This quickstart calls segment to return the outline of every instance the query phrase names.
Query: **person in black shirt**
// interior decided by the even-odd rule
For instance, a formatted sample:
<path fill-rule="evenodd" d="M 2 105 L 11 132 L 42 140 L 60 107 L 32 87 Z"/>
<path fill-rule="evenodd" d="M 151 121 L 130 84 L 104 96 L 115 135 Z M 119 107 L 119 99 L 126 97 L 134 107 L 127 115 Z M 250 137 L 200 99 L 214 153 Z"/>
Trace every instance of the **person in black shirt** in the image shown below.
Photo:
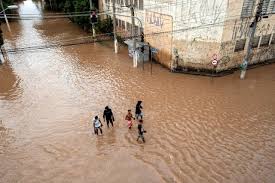
<path fill-rule="evenodd" d="M 138 129 L 138 136 L 137 141 L 138 141 L 140 137 L 145 144 L 145 139 L 143 135 L 143 134 L 147 132 L 143 129 L 143 124 L 142 126 L 143 120 L 139 120 Z"/>
<path fill-rule="evenodd" d="M 112 111 L 108 106 L 106 106 L 103 114 L 104 123 L 106 120 L 108 129 L 109 128 L 109 124 L 110 122 L 113 127 L 113 122 L 115 121 Z"/>
<path fill-rule="evenodd" d="M 142 121 L 143 118 L 143 114 L 141 110 L 142 109 L 144 108 L 141 106 L 142 101 L 138 101 L 136 105 L 136 108 L 135 113 L 136 119 L 139 119 L 139 116 Z"/>

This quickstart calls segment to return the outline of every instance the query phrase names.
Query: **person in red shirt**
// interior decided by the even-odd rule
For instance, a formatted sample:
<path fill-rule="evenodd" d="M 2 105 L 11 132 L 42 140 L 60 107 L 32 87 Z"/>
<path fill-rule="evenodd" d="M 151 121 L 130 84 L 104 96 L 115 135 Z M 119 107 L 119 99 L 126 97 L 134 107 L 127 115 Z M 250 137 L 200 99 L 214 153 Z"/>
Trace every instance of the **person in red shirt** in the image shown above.
<path fill-rule="evenodd" d="M 128 109 L 128 112 L 125 118 L 125 120 L 126 120 L 128 124 L 128 127 L 130 130 L 133 124 L 132 119 L 134 119 L 135 121 L 135 119 L 132 114 L 130 109 L 129 111 Z"/>

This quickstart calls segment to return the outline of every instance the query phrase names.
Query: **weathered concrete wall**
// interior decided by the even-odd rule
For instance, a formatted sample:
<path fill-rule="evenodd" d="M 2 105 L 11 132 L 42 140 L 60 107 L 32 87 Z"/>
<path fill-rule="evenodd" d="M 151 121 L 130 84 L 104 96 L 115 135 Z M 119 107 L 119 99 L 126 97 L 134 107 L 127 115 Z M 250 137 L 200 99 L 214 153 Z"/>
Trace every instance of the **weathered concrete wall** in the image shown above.
<path fill-rule="evenodd" d="M 144 27 L 145 36 L 146 40 L 154 47 L 159 49 L 160 51 L 156 58 L 161 63 L 167 67 L 175 66 L 188 67 L 199 69 L 212 69 L 213 67 L 211 63 L 214 58 L 218 60 L 219 64 L 217 70 L 224 70 L 237 67 L 241 64 L 246 51 L 248 41 L 249 28 L 259 0 L 157 0 L 144 0 L 144 10 L 136 11 L 136 15 L 141 19 Z M 256 63 L 275 58 L 275 15 L 269 15 L 269 19 L 264 19 L 258 24 L 254 42 L 253 55 L 251 63 Z M 243 17 L 244 7 L 252 3 L 250 15 Z M 116 10 L 121 13 L 129 16 L 129 11 L 125 12 L 128 8 L 122 7 Z M 118 16 L 118 18 L 125 21 L 126 31 L 128 23 L 132 21 L 128 18 Z M 111 9 L 109 5 L 104 3 L 105 10 Z"/>
<path fill-rule="evenodd" d="M 215 54 L 219 53 L 220 45 L 222 40 L 223 32 L 223 28 L 228 2 L 223 0 L 195 0 L 191 1 L 187 1 L 179 7 L 177 7 L 176 14 L 181 14 L 176 19 L 174 24 L 173 43 L 173 60 L 175 63 L 178 57 L 178 66 L 187 68 L 208 69 L 212 69 L 213 67 L 211 63 L 212 62 L 212 58 Z"/>
<path fill-rule="evenodd" d="M 227 1 L 221 0 L 181 0 L 160 1 L 156 2 L 155 0 L 145 0 L 145 7 L 155 7 L 150 11 L 153 11 L 163 15 L 172 16 L 173 20 L 172 40 L 171 53 L 172 53 L 170 65 L 164 64 L 169 67 L 174 64 L 176 57 L 178 57 L 178 66 L 201 68 L 209 68 L 209 65 L 212 55 L 208 54 L 214 52 L 218 53 L 220 43 L 222 39 L 223 31 L 223 25 L 226 13 L 227 5 Z M 164 25 L 168 22 L 164 20 L 160 20 L 160 24 Z M 146 30 L 146 32 L 159 32 L 153 29 L 151 30 Z M 144 29 L 150 29 L 146 25 Z M 165 28 L 161 31 L 167 31 Z M 159 40 L 163 41 L 163 39 L 157 39 Z M 162 63 L 164 61 L 158 60 Z"/>
<path fill-rule="evenodd" d="M 198 41 L 194 40 L 193 42 L 180 40 L 180 41 L 174 41 L 173 44 L 173 51 L 174 61 L 176 61 L 176 56 L 178 56 L 178 62 L 177 66 L 180 66 L 185 68 L 206 69 L 212 69 L 213 67 L 211 63 L 212 61 L 212 57 L 215 56 L 211 53 L 216 53 L 218 52 L 220 47 L 220 43 L 214 42 Z"/>
<path fill-rule="evenodd" d="M 218 66 L 220 70 L 223 70 L 238 67 L 242 62 L 247 50 L 248 42 L 249 31 L 251 23 L 253 19 L 249 17 L 245 18 L 241 18 L 242 10 L 244 0 L 240 1 L 238 0 L 229 1 L 230 3 L 227 10 L 228 14 L 226 21 L 225 21 L 223 34 L 221 47 L 218 56 L 222 58 L 226 58 L 226 63 L 221 59 L 219 66 Z M 273 42 L 274 37 L 275 23 L 275 16 L 270 14 L 267 19 L 262 19 L 262 21 L 258 23 L 255 36 L 253 43 L 253 52 L 250 64 L 258 63 L 275 58 L 275 39 Z M 259 1 L 255 1 L 254 9 L 253 13 L 255 13 L 257 5 Z"/>
<path fill-rule="evenodd" d="M 155 55 L 155 59 L 167 67 L 170 67 L 172 58 L 172 38 L 173 24 L 173 20 L 172 16 L 167 15 L 153 12 L 151 11 L 146 11 L 145 16 L 145 24 L 144 29 L 145 37 L 145 41 L 150 43 L 150 45 L 154 48 L 158 49 L 158 53 Z"/>

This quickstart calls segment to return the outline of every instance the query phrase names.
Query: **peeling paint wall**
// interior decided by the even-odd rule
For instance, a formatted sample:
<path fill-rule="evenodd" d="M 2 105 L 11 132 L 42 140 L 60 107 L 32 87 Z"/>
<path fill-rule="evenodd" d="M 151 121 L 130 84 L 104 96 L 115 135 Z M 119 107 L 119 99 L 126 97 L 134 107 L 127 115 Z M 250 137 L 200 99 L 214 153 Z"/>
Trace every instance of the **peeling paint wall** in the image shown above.
<path fill-rule="evenodd" d="M 136 10 L 136 14 L 142 21 L 146 39 L 153 47 L 158 48 L 161 52 L 155 57 L 158 61 L 167 67 L 176 67 L 180 66 L 186 68 L 190 67 L 197 69 L 214 69 L 211 63 L 214 58 L 219 62 L 217 69 L 219 71 L 237 67 L 241 64 L 246 51 L 248 41 L 249 28 L 259 0 L 143 0 L 144 10 Z M 262 62 L 269 59 L 275 58 L 275 15 L 269 15 L 269 19 L 264 19 L 258 24 L 255 38 L 253 41 L 253 55 L 251 63 L 255 63 Z M 130 18 L 116 16 L 123 21 L 124 19 L 126 30 L 130 31 L 128 23 L 131 22 Z M 122 7 L 118 7 L 117 12 L 122 14 L 129 15 L 129 9 Z M 269 12 L 275 5 L 275 0 L 268 0 L 272 3 L 272 8 L 268 7 L 266 8 Z M 107 3 L 103 3 L 106 11 L 111 8 Z M 105 1 L 110 2 L 110 0 Z"/>
<path fill-rule="evenodd" d="M 173 29 L 171 33 L 173 38 L 172 47 L 171 63 L 173 63 L 177 57 L 178 66 L 202 68 L 208 68 L 209 66 L 208 62 L 212 56 L 208 53 L 218 52 L 220 43 L 222 39 L 224 19 L 226 15 L 227 1 L 221 0 L 172 0 L 168 1 L 166 0 L 160 1 L 150 0 L 146 0 L 144 4 L 146 8 L 152 7 L 151 11 L 153 11 L 165 15 L 173 17 Z M 167 34 L 166 29 L 161 30 Z M 144 28 L 148 30 L 148 27 Z M 175 64 L 171 64 L 172 67 Z"/>
<path fill-rule="evenodd" d="M 155 54 L 155 59 L 159 61 L 159 62 L 167 67 L 171 67 L 172 55 L 172 38 L 173 24 L 173 20 L 172 16 L 167 15 L 154 12 L 146 10 L 145 15 L 145 24 L 144 29 L 145 37 L 145 41 L 150 43 L 150 45 L 158 50 L 158 54 Z"/>
<path fill-rule="evenodd" d="M 248 45 L 248 38 L 250 31 L 250 27 L 253 17 L 249 15 L 254 15 L 256 10 L 256 6 L 260 0 L 244 0 L 240 1 L 234 0 L 229 4 L 228 11 L 228 15 L 225 22 L 221 46 L 219 54 L 219 57 L 223 58 L 227 58 L 228 61 L 224 64 L 222 60 L 219 65 L 219 69 L 222 70 L 238 67 L 242 63 L 246 53 Z M 260 63 L 275 58 L 275 41 L 274 37 L 275 29 L 275 16 L 270 14 L 267 19 L 263 19 L 258 23 L 254 39 L 253 40 L 253 51 L 251 60 L 250 64 Z M 244 11 L 246 6 L 248 6 L 253 7 L 251 12 Z M 249 16 L 242 16 L 246 14 Z"/>

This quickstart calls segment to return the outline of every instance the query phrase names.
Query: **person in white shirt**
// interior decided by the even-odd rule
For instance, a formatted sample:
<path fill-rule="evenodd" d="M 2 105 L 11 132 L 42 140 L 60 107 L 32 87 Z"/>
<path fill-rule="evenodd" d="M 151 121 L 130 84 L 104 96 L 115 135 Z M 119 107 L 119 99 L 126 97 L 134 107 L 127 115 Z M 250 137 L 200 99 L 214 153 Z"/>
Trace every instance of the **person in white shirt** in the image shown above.
<path fill-rule="evenodd" d="M 99 116 L 95 116 L 94 121 L 93 119 L 94 130 L 96 135 L 98 135 L 98 131 L 99 129 L 102 135 L 103 132 L 101 127 L 103 126 L 99 118 L 97 117 Z"/>

